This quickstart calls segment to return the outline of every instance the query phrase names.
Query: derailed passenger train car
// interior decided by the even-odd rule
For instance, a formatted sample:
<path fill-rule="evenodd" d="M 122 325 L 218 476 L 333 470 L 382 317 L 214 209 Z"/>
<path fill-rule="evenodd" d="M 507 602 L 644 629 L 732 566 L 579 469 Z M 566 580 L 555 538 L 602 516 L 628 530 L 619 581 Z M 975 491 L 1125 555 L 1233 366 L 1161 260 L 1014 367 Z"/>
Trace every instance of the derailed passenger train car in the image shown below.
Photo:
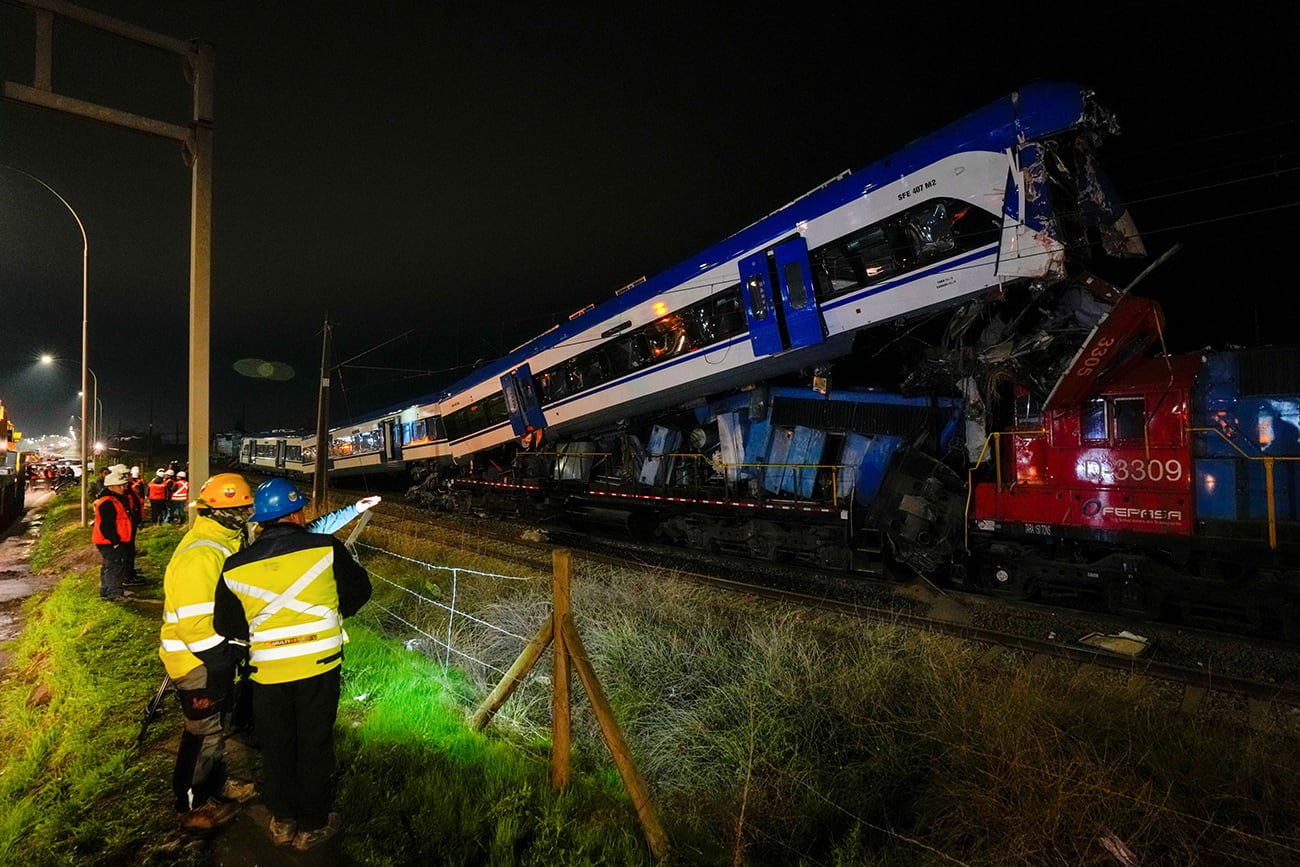
<path fill-rule="evenodd" d="M 613 299 L 577 312 L 567 321 L 452 386 L 439 402 L 453 458 L 469 457 L 520 438 L 557 438 L 702 397 L 834 362 L 854 353 L 855 336 L 882 324 L 954 309 L 968 299 L 1021 285 L 1052 286 L 1069 278 L 1093 251 L 1140 255 L 1143 251 L 1131 221 L 1096 165 L 1092 149 L 1114 125 L 1083 88 L 1059 82 L 1028 87 L 857 173 L 846 173 L 661 275 L 624 288 Z"/>
<path fill-rule="evenodd" d="M 626 287 L 409 410 L 389 410 L 331 433 L 348 453 L 330 456 L 336 470 L 410 468 L 421 501 L 477 511 L 502 509 L 582 529 L 613 528 L 703 550 L 862 572 L 923 575 L 1018 597 L 1039 594 L 1093 599 L 1114 610 L 1249 623 L 1289 635 L 1295 633 L 1297 517 L 1294 473 L 1300 392 L 1293 355 L 1283 351 L 1147 357 L 1164 324 L 1158 305 L 1126 293 L 1086 270 L 1104 257 L 1142 254 L 1133 223 L 1096 166 L 1095 148 L 1115 125 L 1079 86 L 1052 82 L 1028 87 L 859 172 L 843 175 L 666 272 Z"/>
<path fill-rule="evenodd" d="M 964 484 L 966 425 L 989 425 L 988 412 L 1006 413 L 1001 384 L 1015 379 L 1044 394 L 1089 333 L 1123 293 L 1082 270 L 1090 258 L 1144 253 L 1131 220 L 1096 165 L 1094 151 L 1115 124 L 1084 89 L 1066 82 L 1029 86 L 860 171 L 838 177 L 669 271 L 625 288 L 452 386 L 438 401 L 454 466 L 432 476 L 464 506 L 489 509 L 508 501 L 543 513 L 559 511 L 581 526 L 614 523 L 684 543 L 867 570 L 892 560 L 928 573 L 953 560 L 963 543 L 961 512 L 946 503 Z"/>

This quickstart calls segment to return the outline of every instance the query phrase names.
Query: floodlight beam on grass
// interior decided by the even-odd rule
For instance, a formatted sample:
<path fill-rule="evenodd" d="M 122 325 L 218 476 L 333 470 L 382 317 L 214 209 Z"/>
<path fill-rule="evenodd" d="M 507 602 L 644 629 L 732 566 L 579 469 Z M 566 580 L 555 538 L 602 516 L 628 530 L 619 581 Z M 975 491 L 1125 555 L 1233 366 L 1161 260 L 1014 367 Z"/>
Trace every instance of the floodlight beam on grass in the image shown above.
<path fill-rule="evenodd" d="M 522 642 L 526 640 L 524 637 L 463 611 L 457 612 L 451 607 L 437 600 L 425 596 L 368 568 L 366 568 L 368 575 L 402 591 L 426 604 L 445 610 L 486 628 L 493 630 Z"/>
<path fill-rule="evenodd" d="M 487 662 L 478 659 L 450 645 L 444 645 L 441 639 L 425 631 L 415 624 L 407 620 L 392 610 L 377 604 L 374 606 L 391 617 L 437 645 L 443 646 L 449 651 L 469 661 L 499 674 L 504 674 L 505 670 L 499 668 Z"/>

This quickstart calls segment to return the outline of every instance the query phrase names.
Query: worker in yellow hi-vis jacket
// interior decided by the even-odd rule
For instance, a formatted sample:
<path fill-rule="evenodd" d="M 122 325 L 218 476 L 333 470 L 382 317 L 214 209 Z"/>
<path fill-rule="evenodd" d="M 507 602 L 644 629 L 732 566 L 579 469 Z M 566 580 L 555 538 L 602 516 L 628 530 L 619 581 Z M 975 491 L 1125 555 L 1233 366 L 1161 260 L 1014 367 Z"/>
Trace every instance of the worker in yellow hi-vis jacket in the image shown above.
<path fill-rule="evenodd" d="M 332 812 L 333 728 L 337 712 L 345 634 L 341 619 L 355 613 L 370 598 L 371 587 L 368 575 L 338 539 L 308 531 L 303 515 L 306 498 L 285 479 L 271 479 L 255 491 L 253 521 L 262 525 L 259 539 L 227 560 L 215 593 L 214 628 L 225 637 L 247 642 L 251 675 L 253 712 L 262 749 L 263 799 L 271 813 L 270 830 L 274 842 L 305 850 L 329 838 L 338 829 L 339 817 Z"/>

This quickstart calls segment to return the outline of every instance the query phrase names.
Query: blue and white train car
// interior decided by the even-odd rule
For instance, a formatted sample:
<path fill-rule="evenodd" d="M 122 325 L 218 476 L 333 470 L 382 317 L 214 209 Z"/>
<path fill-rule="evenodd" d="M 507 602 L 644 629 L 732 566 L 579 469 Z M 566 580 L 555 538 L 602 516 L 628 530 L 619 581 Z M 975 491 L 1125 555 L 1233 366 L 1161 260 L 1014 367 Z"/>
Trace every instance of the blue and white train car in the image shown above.
<path fill-rule="evenodd" d="M 824 364 L 849 355 L 857 332 L 903 317 L 956 307 L 965 300 L 1014 283 L 1063 281 L 1076 251 L 1101 244 L 1109 254 L 1144 253 L 1130 220 L 1093 161 L 1090 147 L 1113 126 L 1086 89 L 1067 83 L 1033 84 L 856 173 L 846 173 L 675 267 L 622 290 L 449 387 L 439 404 L 452 456 L 461 459 L 516 440 L 526 444 L 593 429 L 715 393 Z"/>

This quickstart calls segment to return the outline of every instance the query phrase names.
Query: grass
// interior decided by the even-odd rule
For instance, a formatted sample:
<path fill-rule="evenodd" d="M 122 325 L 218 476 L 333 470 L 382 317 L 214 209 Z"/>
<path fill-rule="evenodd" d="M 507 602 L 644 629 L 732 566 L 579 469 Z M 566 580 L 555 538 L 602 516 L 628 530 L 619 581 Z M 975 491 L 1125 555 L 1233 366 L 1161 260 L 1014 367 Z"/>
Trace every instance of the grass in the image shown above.
<path fill-rule="evenodd" d="M 1288 728 L 1249 729 L 1237 715 L 1211 710 L 1190 716 L 1141 682 L 1064 664 L 1032 665 L 1014 653 L 986 659 L 981 648 L 949 639 L 700 590 L 664 575 L 581 566 L 575 575 L 573 608 L 579 631 L 683 865 L 1114 865 L 1125 847 L 1144 865 L 1274 864 L 1300 862 L 1300 752 Z M 561 795 L 549 788 L 550 658 L 546 655 L 482 735 L 464 721 L 548 614 L 549 580 L 506 581 L 429 570 L 410 560 L 364 552 L 366 565 L 384 576 L 370 605 L 350 623 L 337 739 L 340 770 L 337 805 L 348 823 L 343 848 L 356 863 L 382 865 L 652 864 L 581 687 L 574 685 L 574 785 Z M 49 568 L 79 562 L 55 590 L 34 605 L 0 692 L 0 864 L 208 863 L 202 847 L 179 847 L 167 802 L 171 755 L 164 742 L 178 724 L 173 710 L 156 725 L 142 754 L 131 751 L 143 708 L 162 674 L 156 655 L 156 613 L 103 603 L 95 595 L 97 566 L 80 559 L 88 531 L 71 528 L 77 504 L 61 495 L 50 513 L 39 549 Z M 377 544 L 406 557 L 507 574 L 488 549 L 462 552 L 403 539 L 388 529 Z M 179 533 L 163 528 L 142 534 L 144 570 L 156 583 Z M 446 636 L 452 595 L 458 610 L 474 612 L 451 623 L 457 662 L 445 669 L 433 637 Z"/>

